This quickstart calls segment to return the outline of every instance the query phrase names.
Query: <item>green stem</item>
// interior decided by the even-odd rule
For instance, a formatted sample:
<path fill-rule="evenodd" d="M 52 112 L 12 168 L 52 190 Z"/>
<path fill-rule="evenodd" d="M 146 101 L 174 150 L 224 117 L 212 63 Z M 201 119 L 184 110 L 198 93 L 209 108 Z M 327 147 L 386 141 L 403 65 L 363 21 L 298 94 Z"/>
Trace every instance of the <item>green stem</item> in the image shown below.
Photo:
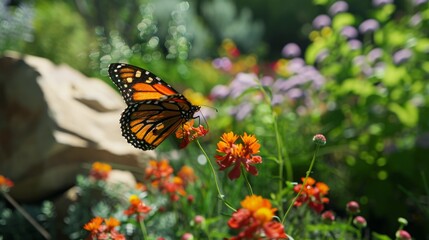
<path fill-rule="evenodd" d="M 242 169 L 243 176 L 247 185 L 250 195 L 253 195 L 254 194 L 252 188 L 252 187 L 244 170 L 244 167 L 242 166 L 241 165 Z"/>
<path fill-rule="evenodd" d="M 292 182 L 293 178 L 293 174 L 292 165 L 287 152 L 287 148 L 283 145 L 281 136 L 278 125 L 277 119 L 277 115 L 272 107 L 270 98 L 268 94 L 262 85 L 259 86 L 264 96 L 264 99 L 267 105 L 269 105 L 272 113 L 273 123 L 274 130 L 275 134 L 277 150 L 277 158 L 279 166 L 278 187 L 279 198 L 281 198 L 281 194 L 283 193 L 284 173 L 284 168 L 286 167 L 287 180 Z M 279 210 L 279 214 L 282 215 L 284 211 L 283 206 L 280 199 L 278 206 Z M 283 160 L 283 154 L 286 157 Z M 283 149 L 284 154 L 281 153 Z"/>
<path fill-rule="evenodd" d="M 303 182 L 302 186 L 297 194 L 289 206 L 285 214 L 282 219 L 282 224 L 283 224 L 287 216 L 297 199 L 300 195 L 305 187 L 307 183 L 307 181 L 310 175 L 314 165 L 319 148 L 319 145 L 317 145 L 316 150 L 314 153 L 310 166 L 307 172 L 306 171 L 306 176 Z"/>
<path fill-rule="evenodd" d="M 342 239 L 345 239 L 347 235 L 347 232 L 349 228 L 349 226 L 352 226 L 352 223 L 353 215 L 350 214 L 348 219 L 347 222 L 348 227 L 344 229 Z"/>
<path fill-rule="evenodd" d="M 51 239 L 51 237 L 49 233 L 32 217 L 11 197 L 8 193 L 4 192 L 3 195 L 10 204 L 25 218 L 42 236 L 46 239 Z"/>
<path fill-rule="evenodd" d="M 148 236 L 147 230 L 144 223 L 144 220 L 140 220 L 139 222 L 140 228 L 142 232 L 143 236 L 143 239 L 147 240 L 149 239 Z"/>
<path fill-rule="evenodd" d="M 204 155 L 207 161 L 208 162 L 212 172 L 216 187 L 218 194 L 218 198 L 230 209 L 235 212 L 237 210 L 231 206 L 225 199 L 224 193 L 223 195 L 222 193 L 218 181 L 216 172 L 210 159 L 205 151 L 198 140 L 197 138 L 195 141 L 200 149 Z"/>

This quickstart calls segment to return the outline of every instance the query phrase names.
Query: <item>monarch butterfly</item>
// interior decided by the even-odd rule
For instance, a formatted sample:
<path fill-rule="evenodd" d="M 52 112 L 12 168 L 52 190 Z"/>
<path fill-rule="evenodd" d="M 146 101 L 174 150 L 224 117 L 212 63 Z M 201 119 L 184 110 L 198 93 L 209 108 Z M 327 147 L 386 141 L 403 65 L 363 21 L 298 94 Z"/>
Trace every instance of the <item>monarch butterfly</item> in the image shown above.
<path fill-rule="evenodd" d="M 200 110 L 200 106 L 193 105 L 181 94 L 177 92 L 174 88 L 152 73 L 144 69 L 132 65 L 121 63 L 114 63 L 109 65 L 109 75 L 112 80 L 119 89 L 128 107 L 122 113 L 120 121 L 122 134 L 134 147 L 146 150 L 150 150 L 154 149 L 181 126 L 193 117 L 194 113 Z"/>

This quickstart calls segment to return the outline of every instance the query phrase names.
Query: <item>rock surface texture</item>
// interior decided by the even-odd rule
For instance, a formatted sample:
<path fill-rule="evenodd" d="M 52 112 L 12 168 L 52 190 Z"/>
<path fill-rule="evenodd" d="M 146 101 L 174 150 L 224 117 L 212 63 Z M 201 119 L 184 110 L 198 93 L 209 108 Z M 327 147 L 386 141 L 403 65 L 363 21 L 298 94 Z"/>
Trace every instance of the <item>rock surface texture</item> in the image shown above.
<path fill-rule="evenodd" d="M 153 152 L 144 152 L 130 146 L 121 135 L 119 123 L 120 114 L 125 108 L 125 104 L 121 97 L 115 90 L 99 79 L 89 79 L 77 71 L 65 65 L 56 65 L 45 59 L 32 56 L 22 56 L 15 53 L 9 53 L 0 58 L 0 173 L 13 180 L 16 184 L 10 193 L 17 199 L 23 201 L 30 201 L 39 200 L 59 193 L 71 187 L 75 181 L 76 174 L 89 172 L 90 164 L 95 161 L 111 163 L 115 166 L 141 167 L 142 163 L 149 158 L 153 157 Z"/>

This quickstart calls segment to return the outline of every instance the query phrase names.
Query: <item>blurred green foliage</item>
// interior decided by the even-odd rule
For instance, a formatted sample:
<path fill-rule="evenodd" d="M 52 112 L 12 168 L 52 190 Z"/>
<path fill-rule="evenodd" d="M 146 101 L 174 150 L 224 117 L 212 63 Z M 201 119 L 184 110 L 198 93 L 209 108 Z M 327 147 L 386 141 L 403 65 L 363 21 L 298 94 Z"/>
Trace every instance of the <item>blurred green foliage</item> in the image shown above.
<path fill-rule="evenodd" d="M 92 69 L 88 68 L 89 64 L 89 52 L 94 43 L 93 33 L 88 32 L 83 18 L 65 3 L 56 1 L 50 2 L 39 1 L 36 5 L 33 25 L 34 31 L 33 41 L 25 46 L 24 52 L 31 54 L 48 58 L 57 64 L 66 63 L 86 73 L 90 73 Z"/>
<path fill-rule="evenodd" d="M 0 235 L 2 239 L 45 239 L 18 211 L 14 209 L 7 205 L 3 198 L 0 201 Z M 39 205 L 25 205 L 24 207 L 25 211 L 31 215 L 44 229 L 50 233 L 51 237 L 55 239 L 57 237 L 55 228 L 57 227 L 55 220 L 56 214 L 55 209 L 52 202 L 48 201 L 44 201 Z"/>
<path fill-rule="evenodd" d="M 32 24 L 34 16 L 34 9 L 33 5 L 23 4 L 19 6 L 15 6 L 9 7 L 4 4 L 0 4 L 0 54 L 7 50 L 23 51 L 25 44 L 29 42 L 33 41 L 33 28 Z"/>
<path fill-rule="evenodd" d="M 344 25 L 358 26 L 362 21 L 347 13 L 334 15 L 332 31 L 320 31 L 306 53 L 306 59 L 317 64 L 322 74 L 329 79 L 325 86 L 322 101 L 326 103 L 327 109 L 321 119 L 321 123 L 325 128 L 331 143 L 339 148 L 331 149 L 335 152 L 330 161 L 333 166 L 347 164 L 343 167 L 327 168 L 323 174 L 325 178 L 337 179 L 331 183 L 339 192 L 338 199 L 339 203 L 345 203 L 351 194 L 360 198 L 361 203 L 366 204 L 365 211 L 371 215 L 378 228 L 392 226 L 397 215 L 411 218 L 416 214 L 415 203 L 408 205 L 404 200 L 407 194 L 398 188 L 403 187 L 415 194 L 417 198 L 422 198 L 426 193 L 424 187 L 420 183 L 429 177 L 421 169 L 429 169 L 429 163 L 425 160 L 428 153 L 427 144 L 428 125 L 426 119 L 429 89 L 425 83 L 429 77 L 429 70 L 423 66 L 428 64 L 426 57 L 429 51 L 428 36 L 429 9 L 410 6 L 409 13 L 395 18 L 393 4 L 387 4 L 373 10 L 372 15 L 380 24 L 380 28 L 372 32 L 362 33 L 362 46 L 355 48 L 350 44 L 352 40 L 341 35 L 341 30 Z M 317 62 L 318 56 L 323 51 L 327 51 L 326 58 Z M 429 216 L 425 215 L 417 225 L 423 226 Z M 416 15 L 421 17 L 421 21 L 415 21 Z M 374 59 L 375 52 L 381 54 Z M 379 204 L 388 200 L 388 204 Z"/>

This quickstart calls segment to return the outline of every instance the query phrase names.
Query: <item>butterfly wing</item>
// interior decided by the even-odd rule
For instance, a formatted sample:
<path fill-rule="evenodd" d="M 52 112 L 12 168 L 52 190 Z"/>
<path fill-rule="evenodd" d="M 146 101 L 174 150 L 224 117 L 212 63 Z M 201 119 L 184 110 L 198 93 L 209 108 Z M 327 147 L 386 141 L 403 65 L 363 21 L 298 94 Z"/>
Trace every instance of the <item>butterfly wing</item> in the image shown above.
<path fill-rule="evenodd" d="M 109 75 L 112 80 L 119 89 L 125 101 L 128 105 L 139 103 L 148 100 L 155 100 L 167 96 L 180 94 L 168 84 L 151 72 L 141 68 L 132 65 L 121 63 L 114 63 L 109 65 Z"/>
<path fill-rule="evenodd" d="M 194 113 L 200 109 L 200 107 L 191 105 L 182 94 L 179 94 L 166 97 L 163 97 L 158 100 L 147 100 L 128 106 L 122 114 L 121 121 L 121 127 L 123 136 L 127 139 L 127 141 L 137 148 L 145 150 L 150 150 L 155 148 L 187 121 L 193 117 Z"/>

